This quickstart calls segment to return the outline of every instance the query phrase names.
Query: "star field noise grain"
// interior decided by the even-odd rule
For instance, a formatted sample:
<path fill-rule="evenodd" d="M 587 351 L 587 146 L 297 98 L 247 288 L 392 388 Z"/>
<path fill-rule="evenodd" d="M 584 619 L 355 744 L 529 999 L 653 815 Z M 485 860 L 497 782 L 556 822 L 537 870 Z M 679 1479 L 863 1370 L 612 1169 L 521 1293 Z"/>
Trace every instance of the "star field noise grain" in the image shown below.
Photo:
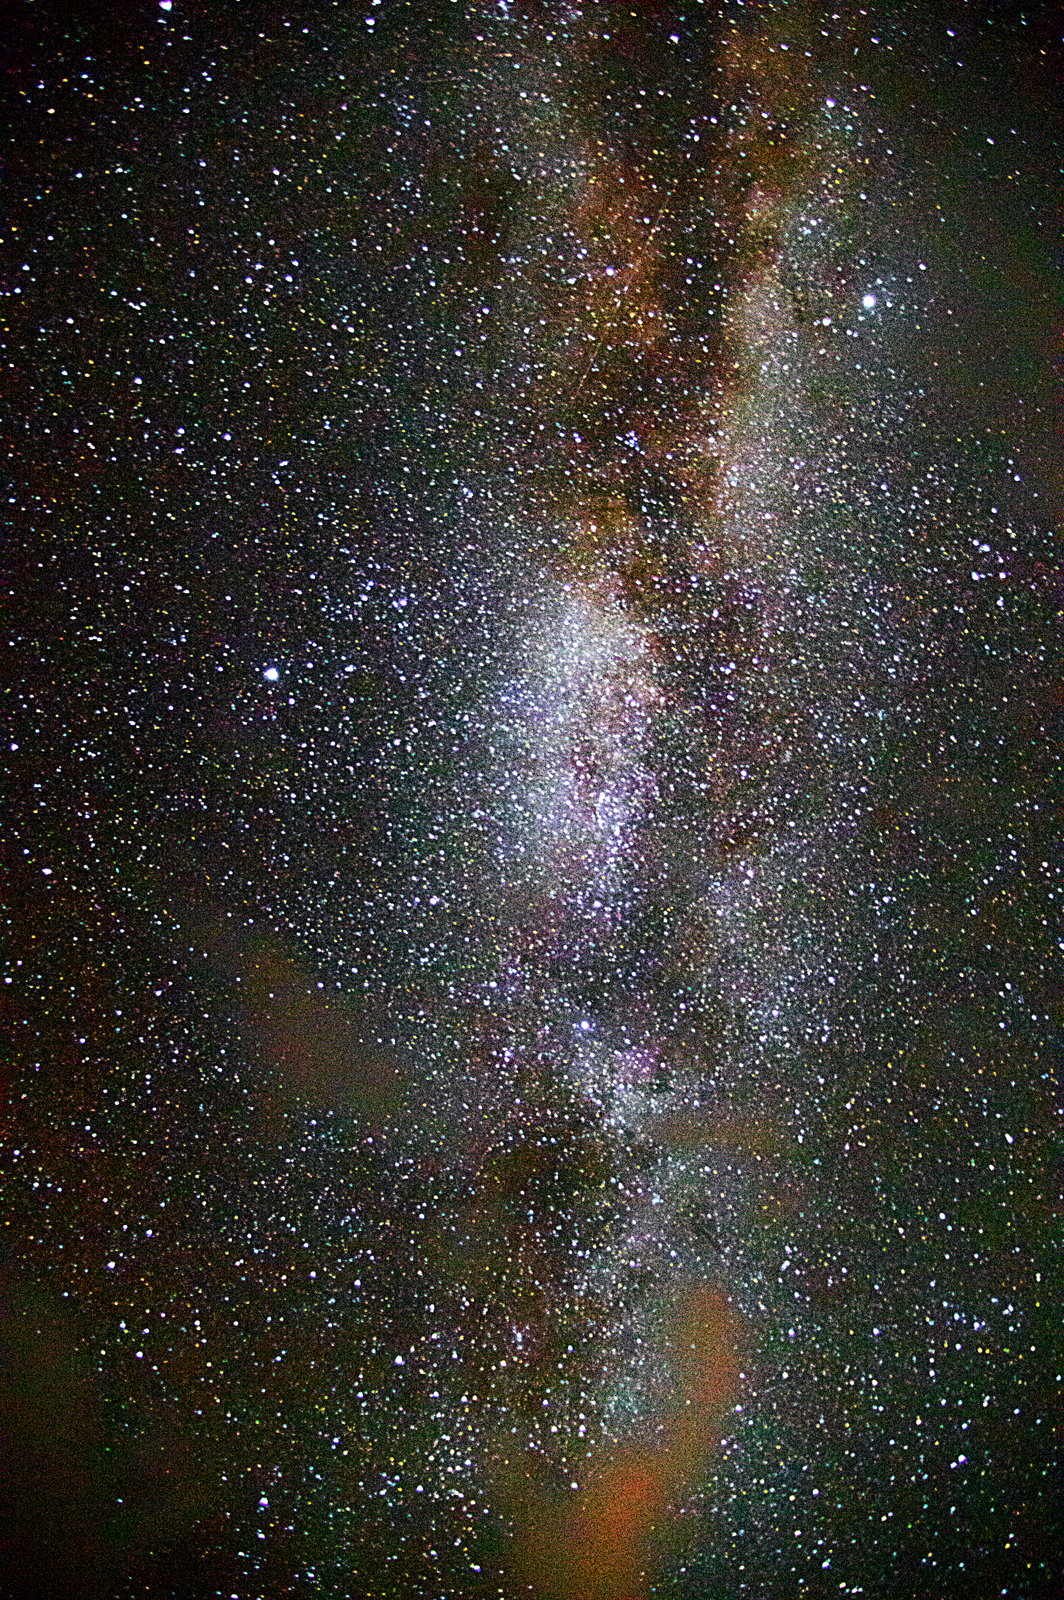
<path fill-rule="evenodd" d="M 11 1305 L 5 1333 L 13 1451 L 10 1563 L 35 1594 L 494 1597 L 1055 1595 L 1060 1577 L 1051 1503 L 1058 1343 L 1049 1316 L 1060 866 L 1051 816 L 1060 717 L 1057 398 L 1051 386 L 1054 33 L 1042 11 L 662 5 L 401 4 L 188 9 L 176 0 L 136 19 L 17 9 L 8 46 L 14 100 L 0 354 L 9 386 L 8 676 Z"/>

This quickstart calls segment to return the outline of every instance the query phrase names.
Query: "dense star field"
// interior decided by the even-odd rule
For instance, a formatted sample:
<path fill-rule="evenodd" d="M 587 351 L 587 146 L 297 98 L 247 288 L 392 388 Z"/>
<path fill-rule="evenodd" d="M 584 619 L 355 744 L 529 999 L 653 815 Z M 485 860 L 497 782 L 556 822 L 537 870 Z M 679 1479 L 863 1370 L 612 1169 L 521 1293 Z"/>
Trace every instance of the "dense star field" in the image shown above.
<path fill-rule="evenodd" d="M 1061 569 L 1058 392 L 1059 18 L 1051 6 L 429 0 L 68 7 L 12 0 L 4 54 L 9 110 L 0 350 L 7 392 L 5 994 L 9 1022 L 4 1596 L 379 1600 L 815 1600 L 1061 1594 L 1059 1220 Z"/>

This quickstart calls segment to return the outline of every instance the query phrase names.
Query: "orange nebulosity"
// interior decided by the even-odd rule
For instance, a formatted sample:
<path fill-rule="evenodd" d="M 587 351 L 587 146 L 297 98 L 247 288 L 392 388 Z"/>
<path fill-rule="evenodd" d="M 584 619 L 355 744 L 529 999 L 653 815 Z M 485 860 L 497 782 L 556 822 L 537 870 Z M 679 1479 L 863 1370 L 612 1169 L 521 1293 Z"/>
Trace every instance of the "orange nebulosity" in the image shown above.
<path fill-rule="evenodd" d="M 708 1468 L 714 1441 L 738 1390 L 740 1324 L 720 1289 L 703 1285 L 686 1293 L 675 1310 L 663 1349 L 673 1364 L 670 1399 L 644 1419 L 638 1434 L 611 1456 L 591 1465 L 587 1486 L 566 1498 L 530 1475 L 511 1510 L 516 1524 L 516 1562 L 521 1578 L 546 1600 L 627 1600 L 645 1591 L 655 1571 L 668 1556 L 671 1542 L 670 1510 Z"/>
<path fill-rule="evenodd" d="M 211 907 L 190 905 L 177 909 L 182 923 L 198 940 L 215 978 L 226 984 L 233 1016 L 242 1034 L 274 1074 L 281 1094 L 320 1106 L 335 1106 L 356 1114 L 367 1127 L 384 1127 L 399 1103 L 406 1064 L 389 1025 L 385 1007 L 379 1003 L 374 1007 L 338 995 L 327 1000 L 309 967 L 294 958 L 276 939 L 235 929 Z"/>

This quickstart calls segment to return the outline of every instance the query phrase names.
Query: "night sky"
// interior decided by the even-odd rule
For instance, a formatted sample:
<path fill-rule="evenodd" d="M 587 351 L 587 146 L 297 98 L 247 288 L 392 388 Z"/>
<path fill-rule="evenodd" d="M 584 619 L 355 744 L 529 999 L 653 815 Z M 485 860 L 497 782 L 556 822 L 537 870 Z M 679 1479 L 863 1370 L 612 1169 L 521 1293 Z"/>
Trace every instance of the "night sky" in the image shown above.
<path fill-rule="evenodd" d="M 1061 1594 L 1059 1203 L 1061 585 L 1059 347 L 1060 22 L 1053 6 L 460 0 L 70 6 L 14 0 L 5 10 L 6 141 L 1 356 L 6 383 L 5 705 L 5 1493 L 0 1592 L 11 1600 L 321 1596 L 347 1600 L 808 1600 Z"/>

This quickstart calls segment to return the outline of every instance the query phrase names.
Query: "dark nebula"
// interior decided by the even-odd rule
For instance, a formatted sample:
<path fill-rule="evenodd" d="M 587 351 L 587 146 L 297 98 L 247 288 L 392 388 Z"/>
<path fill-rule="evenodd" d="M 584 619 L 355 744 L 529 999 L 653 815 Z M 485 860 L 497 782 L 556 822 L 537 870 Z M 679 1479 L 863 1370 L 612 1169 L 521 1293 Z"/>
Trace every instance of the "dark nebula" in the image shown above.
<path fill-rule="evenodd" d="M 0 1592 L 15 1599 L 349 1600 L 828 1600 L 1060 1595 L 1059 1198 L 1061 571 L 1059 552 L 1059 17 L 1050 6 L 461 0 L 69 6 L 13 0 L 4 17 L 8 121 L 1 355 L 7 382 L 6 1097 L 5 1503 Z"/>

